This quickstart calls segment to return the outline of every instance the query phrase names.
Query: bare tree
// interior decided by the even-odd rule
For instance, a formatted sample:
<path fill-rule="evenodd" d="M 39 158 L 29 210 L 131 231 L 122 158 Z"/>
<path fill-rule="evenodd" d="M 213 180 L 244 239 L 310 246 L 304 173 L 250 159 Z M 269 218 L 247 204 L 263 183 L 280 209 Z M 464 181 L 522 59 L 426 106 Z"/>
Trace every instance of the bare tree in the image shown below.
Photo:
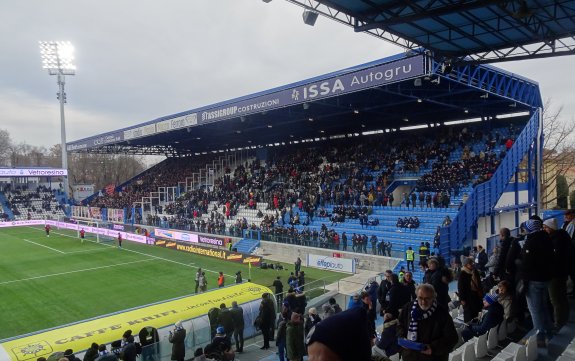
<path fill-rule="evenodd" d="M 557 200 L 557 181 L 558 177 L 565 176 L 567 180 L 567 185 L 570 189 L 575 183 L 575 177 L 570 177 L 567 175 L 575 170 L 575 120 L 572 115 L 570 120 L 565 119 L 562 115 L 563 107 L 554 107 L 551 100 L 547 99 L 544 106 L 543 119 L 544 143 L 542 182 L 542 201 L 545 208 L 550 208 L 556 204 Z"/>
<path fill-rule="evenodd" d="M 10 158 L 10 150 L 12 147 L 12 143 L 9 132 L 7 130 L 1 129 L 0 130 L 0 166 L 9 166 L 8 162 Z"/>

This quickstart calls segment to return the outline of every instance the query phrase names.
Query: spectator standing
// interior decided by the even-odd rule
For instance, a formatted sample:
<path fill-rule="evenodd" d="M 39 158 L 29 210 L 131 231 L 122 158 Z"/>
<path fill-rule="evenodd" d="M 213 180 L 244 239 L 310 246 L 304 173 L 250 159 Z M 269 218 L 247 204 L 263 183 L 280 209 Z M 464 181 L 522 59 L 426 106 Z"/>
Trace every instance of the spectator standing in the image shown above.
<path fill-rule="evenodd" d="M 273 323 L 275 316 L 275 309 L 274 304 L 267 292 L 262 295 L 262 300 L 259 309 L 259 317 L 261 321 L 261 329 L 264 343 L 261 349 L 269 349 L 269 342 L 271 338 L 270 336 L 270 332 L 274 326 Z M 303 340 L 303 333 L 302 338 Z"/>
<path fill-rule="evenodd" d="M 286 327 L 286 341 L 287 357 L 289 361 L 302 361 L 305 354 L 304 335 L 304 326 L 300 313 L 292 312 L 291 318 Z"/>
<path fill-rule="evenodd" d="M 488 256 L 485 250 L 482 245 L 478 245 L 477 248 L 478 252 L 475 256 L 475 265 L 477 270 L 481 273 L 485 272 L 485 267 L 488 262 Z"/>
<path fill-rule="evenodd" d="M 542 230 L 542 224 L 541 219 L 528 219 L 524 224 L 527 234 L 525 243 L 521 251 L 521 257 L 522 261 L 521 272 L 523 278 L 523 282 L 527 282 L 527 290 L 526 294 L 527 304 L 532 317 L 534 327 L 537 331 L 537 342 L 539 347 L 546 347 L 546 337 L 552 336 L 553 326 L 548 306 L 549 298 L 548 290 L 549 284 L 552 277 L 554 255 L 549 236 L 546 232 Z"/>
<path fill-rule="evenodd" d="M 245 326 L 244 321 L 243 309 L 239 306 L 235 300 L 232 303 L 231 313 L 233 324 L 233 331 L 234 339 L 236 347 L 236 352 L 243 353 L 244 339 L 243 335 Z"/>
<path fill-rule="evenodd" d="M 295 268 L 294 270 L 296 275 L 300 272 L 301 268 L 302 261 L 300 257 L 297 257 L 297 258 L 294 264 Z"/>
<path fill-rule="evenodd" d="M 207 279 L 205 273 L 206 272 L 202 272 L 199 280 L 200 292 L 202 293 L 207 291 L 207 286 L 208 284 Z"/>
<path fill-rule="evenodd" d="M 231 344 L 231 339 L 234 329 L 234 324 L 233 317 L 231 311 L 226 306 L 223 302 L 220 306 L 220 312 L 218 320 L 218 326 L 222 326 L 224 328 L 224 332 L 226 335 L 226 337 Z"/>
<path fill-rule="evenodd" d="M 399 319 L 398 332 L 399 337 L 407 339 L 411 341 L 420 343 L 425 345 L 424 351 L 418 351 L 404 348 L 402 354 L 403 361 L 447 361 L 450 353 L 458 341 L 458 335 L 451 317 L 447 309 L 437 303 L 435 290 L 432 285 L 424 284 L 417 286 L 416 293 L 416 301 L 407 304 L 404 308 L 405 312 L 402 312 Z"/>
<path fill-rule="evenodd" d="M 182 321 L 176 321 L 174 330 L 169 332 L 169 342 L 172 343 L 172 349 L 171 360 L 180 361 L 185 361 L 185 344 L 186 330 L 182 326 Z"/>
<path fill-rule="evenodd" d="M 570 237 L 566 231 L 558 228 L 556 220 L 552 218 L 547 220 L 543 224 L 543 229 L 549 234 L 552 244 L 554 253 L 553 272 L 549 287 L 549 294 L 551 302 L 553 306 L 554 315 L 555 329 L 558 330 L 568 322 L 569 318 L 569 302 L 567 296 L 567 291 L 566 287 L 568 274 L 569 263 L 574 260 L 569 259 L 569 250 L 571 243 Z"/>
<path fill-rule="evenodd" d="M 571 244 L 569 252 L 569 256 L 571 260 L 575 259 L 575 209 L 570 209 L 565 212 L 564 217 L 564 222 L 561 228 L 567 232 L 571 240 Z M 570 262 L 568 271 L 571 282 L 575 285 L 575 262 Z M 573 292 L 572 290 L 572 295 L 575 291 L 575 287 Z"/>
<path fill-rule="evenodd" d="M 218 283 L 218 287 L 220 288 L 224 287 L 225 283 L 225 280 L 223 272 L 220 271 L 219 274 L 217 282 Z"/>
<path fill-rule="evenodd" d="M 514 238 L 512 237 L 508 228 L 501 228 L 499 234 L 500 239 L 499 246 L 500 250 L 498 256 L 497 263 L 493 272 L 495 276 L 514 283 L 514 279 L 511 279 L 510 275 L 508 272 L 506 265 L 507 256 Z"/>
<path fill-rule="evenodd" d="M 197 272 L 195 274 L 195 289 L 194 293 L 198 293 L 198 291 L 200 284 L 200 278 L 202 274 L 202 269 L 200 268 L 198 268 Z"/>
<path fill-rule="evenodd" d="M 272 285 L 275 289 L 275 293 L 276 301 L 278 306 L 281 306 L 283 302 L 283 284 L 281 281 L 280 276 L 277 276 Z"/>
<path fill-rule="evenodd" d="M 446 273 L 447 273 L 445 268 L 441 267 L 439 261 L 434 256 L 427 261 L 428 268 L 424 276 L 425 283 L 431 284 L 434 288 L 436 292 L 436 298 L 438 303 L 447 309 L 450 299 L 449 294 L 449 288 L 447 280 L 445 278 Z"/>
<path fill-rule="evenodd" d="M 278 326 L 277 329 L 276 340 L 276 344 L 278 351 L 279 361 L 285 361 L 286 347 L 286 336 L 287 322 L 285 317 L 284 319 L 284 314 L 280 315 Z"/>
<path fill-rule="evenodd" d="M 474 261 L 470 258 L 466 258 L 463 264 L 462 271 L 459 277 L 458 284 L 458 291 L 459 299 L 463 307 L 464 313 L 464 322 L 467 323 L 469 322 L 478 315 L 482 308 L 482 299 L 483 295 L 479 273 L 474 268 Z"/>
<path fill-rule="evenodd" d="M 414 262 L 414 252 L 411 246 L 410 245 L 406 251 L 406 255 L 407 269 L 409 271 L 415 271 Z M 410 266 L 411 264 L 411 268 L 410 270 Z"/>

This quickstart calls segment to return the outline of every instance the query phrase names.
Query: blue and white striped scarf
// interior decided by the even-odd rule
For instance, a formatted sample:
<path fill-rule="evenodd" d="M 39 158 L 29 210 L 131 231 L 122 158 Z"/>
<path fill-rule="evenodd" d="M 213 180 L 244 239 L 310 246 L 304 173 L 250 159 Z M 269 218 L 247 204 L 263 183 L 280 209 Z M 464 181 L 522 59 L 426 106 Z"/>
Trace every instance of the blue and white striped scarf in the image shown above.
<path fill-rule="evenodd" d="M 434 300 L 432 306 L 428 310 L 424 311 L 419 307 L 417 300 L 416 299 L 413 303 L 411 310 L 411 317 L 408 330 L 407 339 L 411 341 L 417 341 L 417 337 L 418 321 L 429 318 L 435 311 L 437 307 L 437 302 L 438 301 Z"/>

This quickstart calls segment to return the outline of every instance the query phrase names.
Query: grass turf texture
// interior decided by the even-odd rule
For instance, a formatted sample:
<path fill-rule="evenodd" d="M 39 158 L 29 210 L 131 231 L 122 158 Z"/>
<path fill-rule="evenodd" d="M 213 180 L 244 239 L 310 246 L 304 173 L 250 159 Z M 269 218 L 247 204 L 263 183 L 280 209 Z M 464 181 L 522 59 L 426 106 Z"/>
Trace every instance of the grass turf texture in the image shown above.
<path fill-rule="evenodd" d="M 248 266 L 164 248 L 123 241 L 123 249 L 117 249 L 112 242 L 97 243 L 89 236 L 83 244 L 74 231 L 53 229 L 49 238 L 45 234 L 43 228 L 15 227 L 0 230 L 0 339 L 54 327 L 106 314 L 173 298 L 193 294 L 195 285 L 194 276 L 198 266 L 205 270 L 209 289 L 217 288 L 217 271 L 223 271 L 226 276 L 226 284 L 234 284 L 234 274 L 241 269 L 244 281 L 248 279 Z M 293 265 L 283 264 L 284 270 L 263 270 L 255 267 L 251 268 L 251 281 L 271 288 L 272 281 L 279 275 L 285 284 Z M 303 267 L 306 274 L 307 289 L 334 282 L 347 276 L 344 274 Z"/>

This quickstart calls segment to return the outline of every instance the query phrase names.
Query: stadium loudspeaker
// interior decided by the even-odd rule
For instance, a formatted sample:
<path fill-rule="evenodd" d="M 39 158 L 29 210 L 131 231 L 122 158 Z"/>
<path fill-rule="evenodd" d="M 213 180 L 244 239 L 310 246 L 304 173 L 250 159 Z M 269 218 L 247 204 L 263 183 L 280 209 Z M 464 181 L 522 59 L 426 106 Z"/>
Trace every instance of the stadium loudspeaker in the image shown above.
<path fill-rule="evenodd" d="M 307 10 L 304 10 L 302 17 L 303 17 L 303 22 L 308 25 L 313 26 L 314 26 L 315 23 L 318 17 L 318 13 L 316 12 L 311 11 Z"/>

